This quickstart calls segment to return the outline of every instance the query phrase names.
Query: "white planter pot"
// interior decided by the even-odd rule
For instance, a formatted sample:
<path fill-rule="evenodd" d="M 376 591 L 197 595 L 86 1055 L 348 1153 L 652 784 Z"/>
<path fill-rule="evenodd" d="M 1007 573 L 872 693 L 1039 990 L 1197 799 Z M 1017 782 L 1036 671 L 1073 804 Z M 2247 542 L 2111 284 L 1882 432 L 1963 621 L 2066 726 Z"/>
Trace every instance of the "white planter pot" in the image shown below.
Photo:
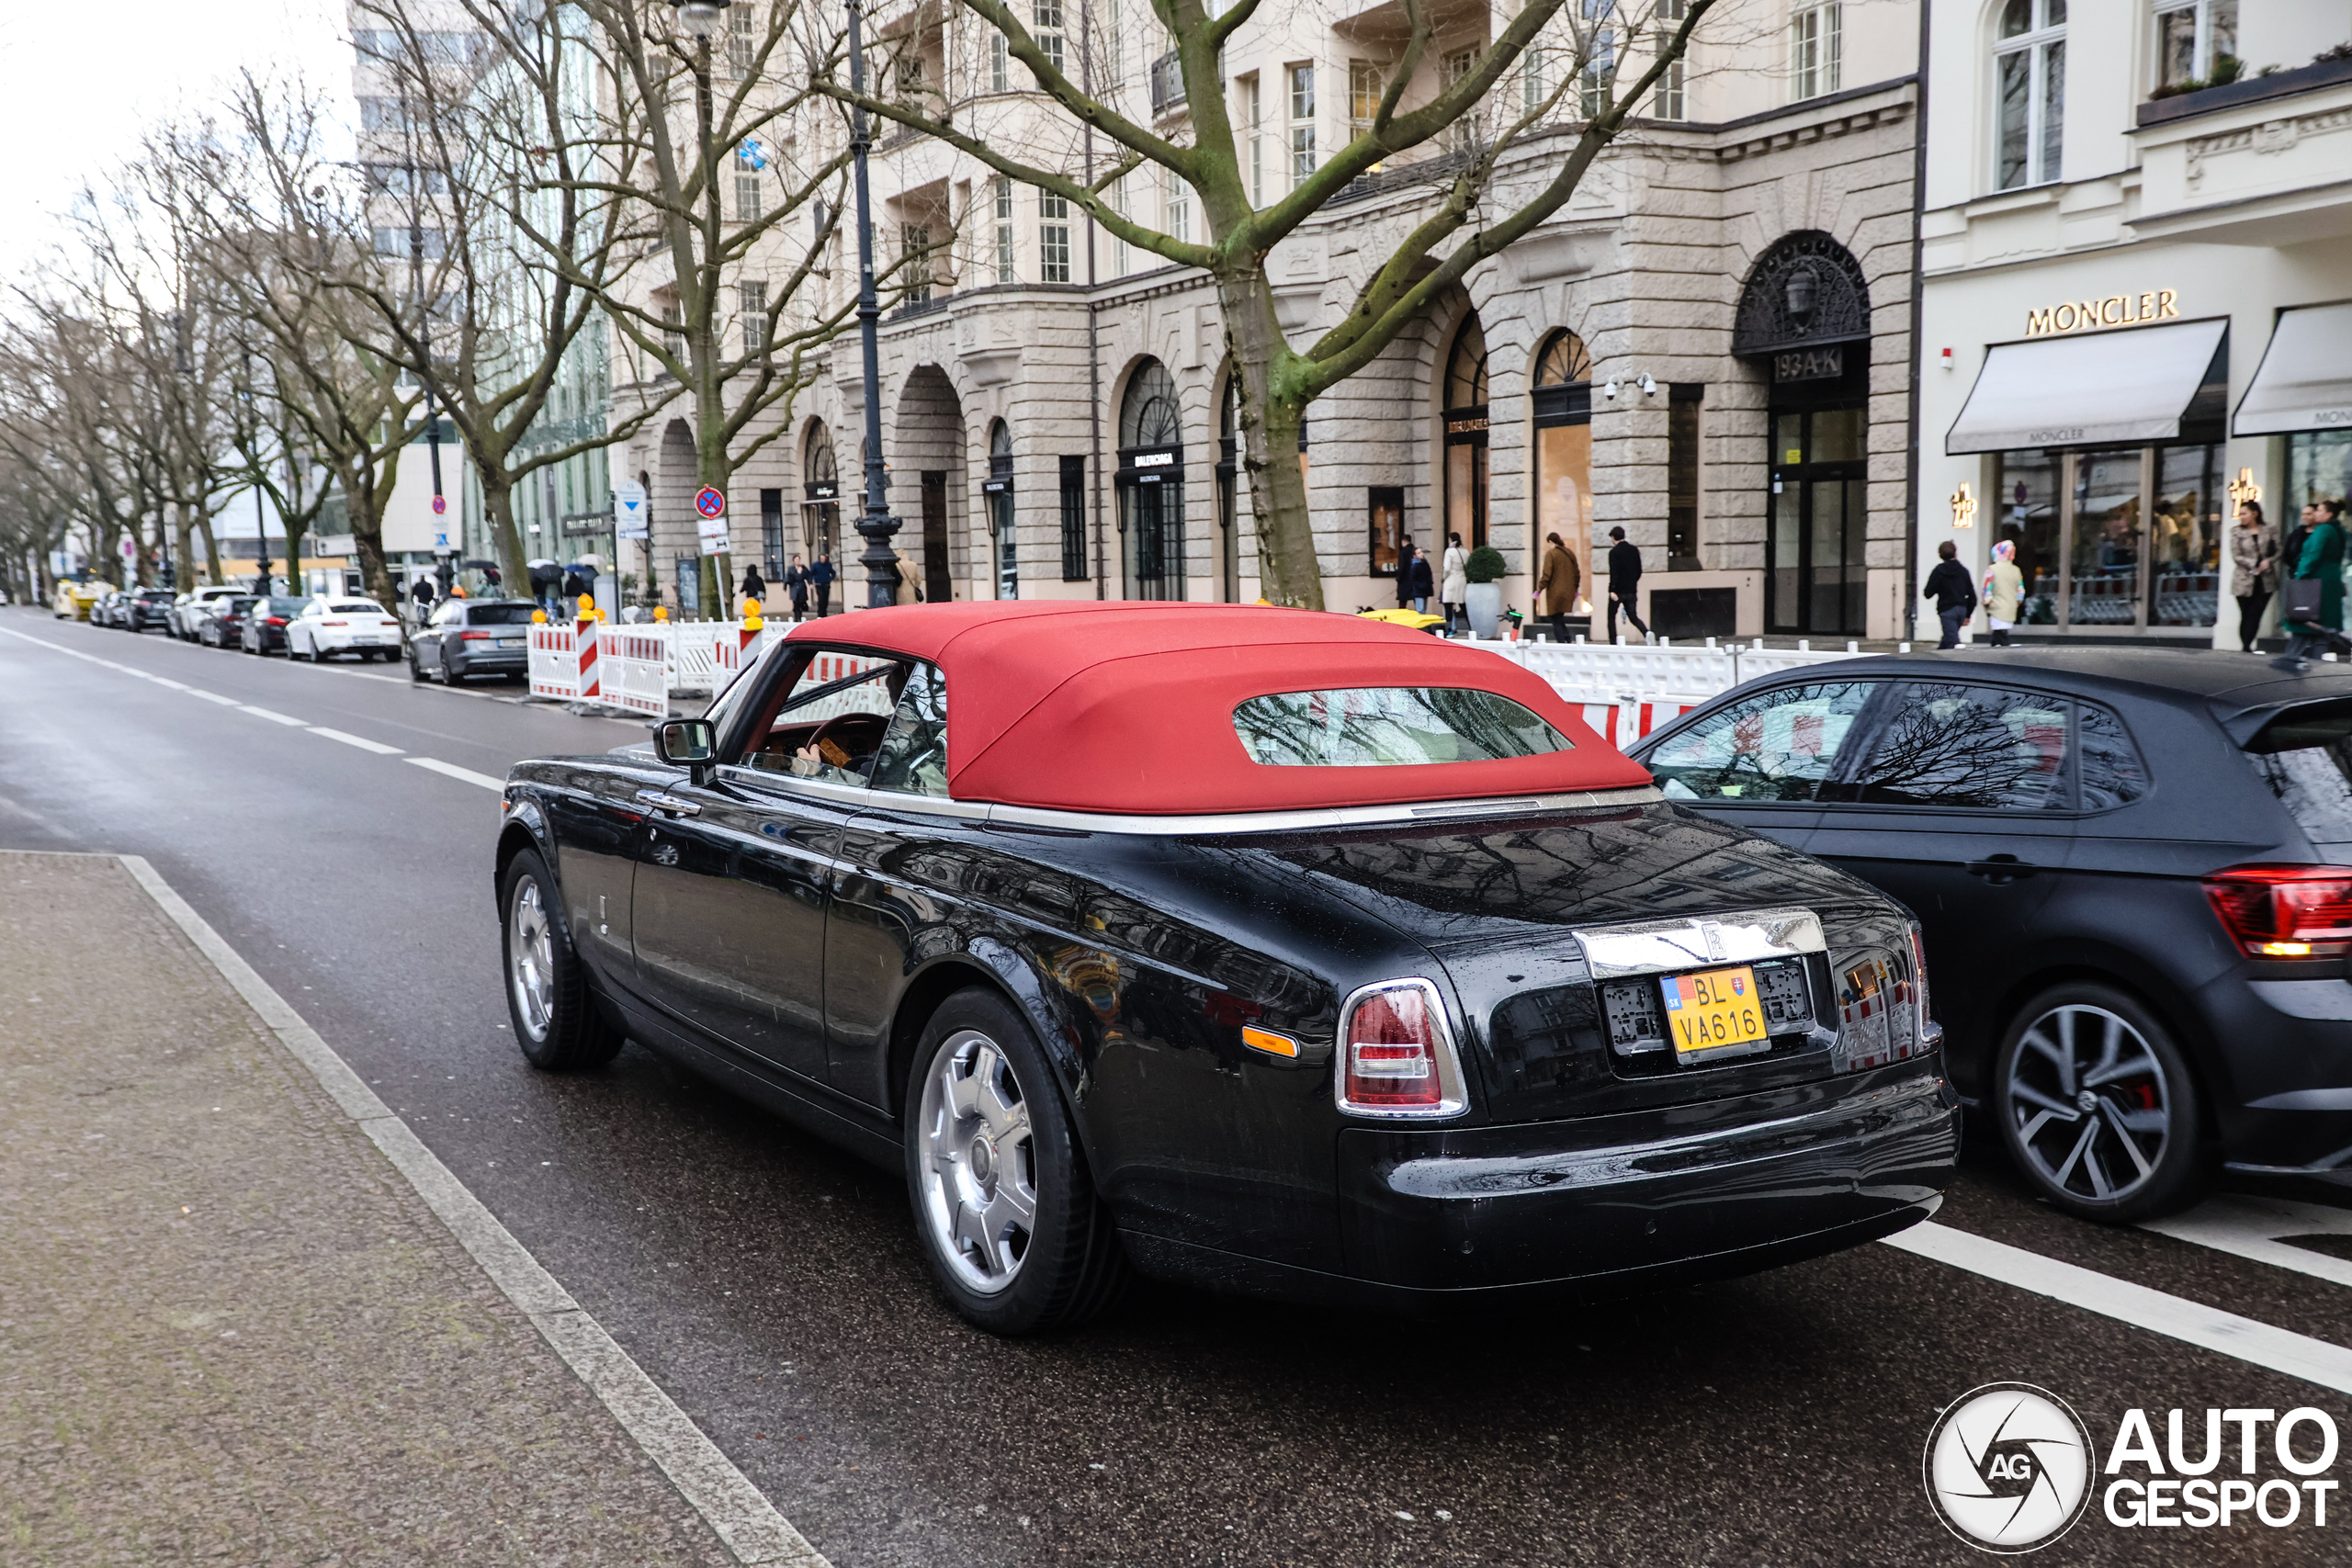
<path fill-rule="evenodd" d="M 1465 609 L 1475 637 L 1488 640 L 1496 639 L 1502 608 L 1502 588 L 1499 582 L 1474 583 L 1466 584 Z"/>

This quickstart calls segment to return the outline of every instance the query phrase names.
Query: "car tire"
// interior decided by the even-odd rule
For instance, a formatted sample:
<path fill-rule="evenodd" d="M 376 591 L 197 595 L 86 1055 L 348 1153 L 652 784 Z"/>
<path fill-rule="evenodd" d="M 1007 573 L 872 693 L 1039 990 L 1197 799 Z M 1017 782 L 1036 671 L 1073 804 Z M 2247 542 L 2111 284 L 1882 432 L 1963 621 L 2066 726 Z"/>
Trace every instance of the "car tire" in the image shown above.
<path fill-rule="evenodd" d="M 2131 1224 L 2186 1208 L 2200 1195 L 2212 1171 L 2206 1110 L 2192 1071 L 2171 1030 L 2136 997 L 2109 985 L 2076 981 L 2042 992 L 2020 1010 L 2005 1032 L 1994 1064 L 1992 1111 L 2013 1160 L 2041 1198 L 2078 1218 L 2112 1224 Z"/>
<path fill-rule="evenodd" d="M 413 684 L 423 684 L 424 678 L 423 670 L 415 654 L 413 649 L 406 659 L 410 678 Z"/>
<path fill-rule="evenodd" d="M 510 1016 L 518 1045 L 531 1065 L 551 1072 L 602 1067 L 618 1053 L 625 1040 L 598 1010 L 589 992 L 585 970 L 570 938 L 556 886 L 541 855 L 534 849 L 524 850 L 510 861 L 501 879 L 501 953 Z"/>
<path fill-rule="evenodd" d="M 933 1281 L 958 1314 L 976 1326 L 1008 1337 L 1076 1326 L 1113 1303 L 1131 1274 L 1109 1212 L 1098 1196 L 1050 1064 L 1024 1020 L 999 993 L 976 987 L 949 996 L 925 1025 L 905 1090 L 905 1174 L 921 1248 Z"/>

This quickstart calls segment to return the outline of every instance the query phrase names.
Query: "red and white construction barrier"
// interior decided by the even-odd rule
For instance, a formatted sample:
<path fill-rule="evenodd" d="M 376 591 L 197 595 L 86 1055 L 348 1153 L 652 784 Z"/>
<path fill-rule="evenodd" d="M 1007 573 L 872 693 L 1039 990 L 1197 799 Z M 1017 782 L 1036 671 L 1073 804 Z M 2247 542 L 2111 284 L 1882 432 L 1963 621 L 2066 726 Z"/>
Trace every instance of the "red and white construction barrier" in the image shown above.
<path fill-rule="evenodd" d="M 599 666 L 599 624 L 593 619 L 582 618 L 575 625 L 575 639 L 578 689 L 578 700 L 592 702 L 601 701 L 602 681 Z"/>
<path fill-rule="evenodd" d="M 669 712 L 669 639 L 665 629 L 650 626 L 606 626 L 599 630 L 600 663 L 604 678 L 603 701 L 610 705 L 656 717 L 665 717 Z"/>
<path fill-rule="evenodd" d="M 1562 694 L 1578 708 L 1584 722 L 1612 745 L 1622 749 L 1710 699 L 1701 695 L 1607 695 L 1570 691 Z"/>
<path fill-rule="evenodd" d="M 539 623 L 529 627 L 528 678 L 531 696 L 573 702 L 580 698 L 580 674 L 577 636 L 573 626 Z"/>

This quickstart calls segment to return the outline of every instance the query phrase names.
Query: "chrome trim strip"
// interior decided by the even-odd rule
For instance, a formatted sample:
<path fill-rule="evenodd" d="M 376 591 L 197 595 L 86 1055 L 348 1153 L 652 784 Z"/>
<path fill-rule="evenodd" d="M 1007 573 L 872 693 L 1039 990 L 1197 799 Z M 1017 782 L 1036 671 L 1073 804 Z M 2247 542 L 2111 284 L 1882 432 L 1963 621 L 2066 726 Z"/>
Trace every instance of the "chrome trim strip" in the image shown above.
<path fill-rule="evenodd" d="M 1432 980 L 1414 976 L 1373 983 L 1351 991 L 1340 1009 L 1333 1076 L 1335 1103 L 1342 1115 L 1377 1121 L 1425 1121 L 1460 1115 L 1468 1106 L 1455 1039 L 1444 998 Z M 1436 1106 L 1409 1108 L 1367 1107 L 1351 1103 L 1346 1095 L 1349 1028 L 1354 1010 L 1369 997 L 1383 992 L 1407 989 L 1420 990 L 1438 1031 L 1437 1067 L 1442 1099 Z"/>
<path fill-rule="evenodd" d="M 1577 930 L 1573 932 L 1594 980 L 1647 976 L 1770 958 L 1827 952 L 1819 919 L 1809 908 L 1785 908 L 1705 917 L 1657 919 Z"/>
<path fill-rule="evenodd" d="M 1173 816 L 1092 813 L 1001 805 L 991 807 L 987 819 L 993 824 L 1042 827 L 1070 831 L 1157 836 L 1204 837 L 1456 819 L 1487 816 L 1523 815 L 1656 804 L 1664 798 L 1655 785 L 1611 790 L 1433 803 L 1407 803 L 1355 807 Z"/>

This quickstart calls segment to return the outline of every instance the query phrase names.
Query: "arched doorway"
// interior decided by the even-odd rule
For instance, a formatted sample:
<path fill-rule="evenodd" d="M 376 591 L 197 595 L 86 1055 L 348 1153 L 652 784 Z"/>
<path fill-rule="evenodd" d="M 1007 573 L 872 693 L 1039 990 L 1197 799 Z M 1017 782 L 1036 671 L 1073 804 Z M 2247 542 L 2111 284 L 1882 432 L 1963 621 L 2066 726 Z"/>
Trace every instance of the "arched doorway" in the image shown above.
<path fill-rule="evenodd" d="M 1147 600 L 1182 600 L 1185 596 L 1183 464 L 1179 405 L 1175 385 L 1165 367 L 1156 359 L 1145 359 L 1131 377 L 1120 408 L 1117 486 L 1125 597 Z"/>
<path fill-rule="evenodd" d="M 1474 310 L 1458 329 L 1448 358 L 1442 384 L 1442 422 L 1445 480 L 1445 531 L 1461 533 L 1469 549 L 1487 543 L 1488 506 L 1488 389 L 1487 349 L 1479 319 Z"/>
<path fill-rule="evenodd" d="M 991 423 L 989 439 L 989 474 L 981 486 L 988 513 L 988 529 L 994 542 L 997 566 L 996 595 L 1000 599 L 1012 600 L 1019 598 L 1014 523 L 1013 452 L 1009 429 L 1001 418 Z"/>
<path fill-rule="evenodd" d="M 943 604 L 955 598 L 958 541 L 970 542 L 965 529 L 967 513 L 966 441 L 960 400 L 944 369 L 929 363 L 913 369 L 898 400 L 896 437 L 891 454 L 896 468 L 916 471 L 920 498 L 920 531 L 901 531 L 896 545 L 918 564 L 925 601 Z M 969 575 L 984 579 L 988 570 L 984 564 Z"/>
<path fill-rule="evenodd" d="M 1577 564 L 1586 599 L 1592 593 L 1593 504 L 1591 491 L 1591 361 L 1585 344 L 1575 333 L 1562 329 L 1546 337 L 1535 355 L 1531 402 L 1534 433 L 1534 532 L 1528 557 L 1532 575 L 1542 558 L 1546 535 L 1558 532 Z"/>
<path fill-rule="evenodd" d="M 1852 254 L 1827 233 L 1809 230 L 1785 235 L 1758 256 L 1744 287 L 1735 323 L 1733 349 L 1770 378 L 1765 618 L 1768 631 L 1860 635 L 1866 630 L 1866 500 L 1871 309 L 1866 280 Z"/>
<path fill-rule="evenodd" d="M 821 421 L 812 421 L 806 434 L 803 452 L 804 498 L 801 521 L 807 561 L 812 565 L 820 555 L 831 559 L 837 571 L 840 568 L 840 492 L 836 459 L 829 430 Z"/>

